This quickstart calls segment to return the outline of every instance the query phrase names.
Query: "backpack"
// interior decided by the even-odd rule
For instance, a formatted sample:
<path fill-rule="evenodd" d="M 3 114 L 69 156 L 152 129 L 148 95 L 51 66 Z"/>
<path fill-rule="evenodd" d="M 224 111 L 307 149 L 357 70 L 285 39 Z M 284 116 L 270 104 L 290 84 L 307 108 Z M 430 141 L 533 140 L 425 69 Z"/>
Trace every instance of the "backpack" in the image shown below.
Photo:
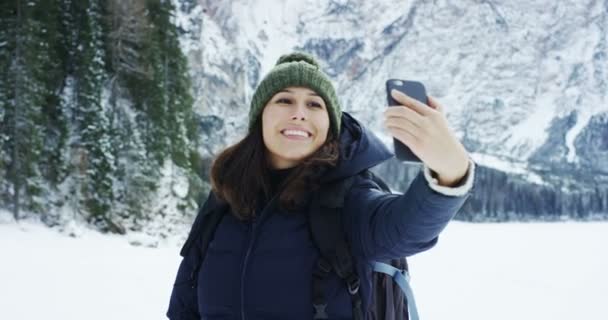
<path fill-rule="evenodd" d="M 327 305 L 322 288 L 323 280 L 333 271 L 347 284 L 353 307 L 353 320 L 418 320 L 419 318 L 409 280 L 408 266 L 405 258 L 395 259 L 388 262 L 371 261 L 371 266 L 374 271 L 372 278 L 372 301 L 366 317 L 362 308 L 362 300 L 359 290 L 360 280 L 356 272 L 356 262 L 351 254 L 346 235 L 342 227 L 341 214 L 345 198 L 357 176 L 352 176 L 323 186 L 312 196 L 309 214 L 309 224 L 313 240 L 320 251 L 320 255 L 313 271 L 312 298 L 314 311 L 313 319 L 328 319 L 325 309 Z M 216 228 L 229 207 L 227 204 L 216 206 L 218 210 L 205 210 L 215 205 L 206 202 L 200 209 L 187 239 L 180 252 L 181 256 L 185 257 L 196 240 L 201 236 L 201 245 L 195 256 L 197 260 L 190 277 L 193 289 L 197 284 L 196 277 Z M 365 170 L 360 174 L 374 181 L 380 189 L 386 192 L 391 192 L 389 187 L 369 170 Z M 218 201 L 210 196 L 208 202 Z"/>

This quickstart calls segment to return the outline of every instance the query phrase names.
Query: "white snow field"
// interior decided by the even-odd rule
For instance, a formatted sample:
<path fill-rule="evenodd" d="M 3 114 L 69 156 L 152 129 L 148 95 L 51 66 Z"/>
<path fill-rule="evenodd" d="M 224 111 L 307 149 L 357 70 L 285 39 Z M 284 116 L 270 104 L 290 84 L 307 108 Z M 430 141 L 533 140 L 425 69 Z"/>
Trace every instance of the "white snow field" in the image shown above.
<path fill-rule="evenodd" d="M 470 320 L 559 319 L 608 320 L 608 222 L 583 223 L 570 222 L 550 223 L 471 224 L 453 221 L 444 232 L 437 246 L 429 251 L 410 258 L 412 284 L 418 303 L 422 320 L 442 320 L 465 319 Z M 109 236 L 86 230 L 77 238 L 68 237 L 33 222 L 16 223 L 4 221 L 0 226 L 0 319 L 30 320 L 107 320 L 164 319 L 172 284 L 179 261 L 179 242 L 161 244 L 158 248 L 135 247 L 129 244 L 129 237 Z"/>

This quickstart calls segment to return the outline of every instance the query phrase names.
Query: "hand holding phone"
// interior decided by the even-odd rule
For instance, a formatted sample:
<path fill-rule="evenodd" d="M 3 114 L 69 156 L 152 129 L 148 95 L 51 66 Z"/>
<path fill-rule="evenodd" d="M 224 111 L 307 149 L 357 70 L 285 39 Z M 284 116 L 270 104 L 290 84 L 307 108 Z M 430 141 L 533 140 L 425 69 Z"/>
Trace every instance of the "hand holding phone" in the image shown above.
<path fill-rule="evenodd" d="M 394 89 L 400 91 L 413 98 L 427 105 L 428 105 L 428 100 L 425 87 L 422 83 L 416 81 L 412 81 L 396 79 L 390 79 L 386 81 L 386 87 L 388 107 L 393 107 L 401 105 L 392 96 L 390 91 Z M 398 160 L 410 162 L 422 162 L 407 146 L 397 139 L 393 137 L 394 143 L 394 150 Z"/>

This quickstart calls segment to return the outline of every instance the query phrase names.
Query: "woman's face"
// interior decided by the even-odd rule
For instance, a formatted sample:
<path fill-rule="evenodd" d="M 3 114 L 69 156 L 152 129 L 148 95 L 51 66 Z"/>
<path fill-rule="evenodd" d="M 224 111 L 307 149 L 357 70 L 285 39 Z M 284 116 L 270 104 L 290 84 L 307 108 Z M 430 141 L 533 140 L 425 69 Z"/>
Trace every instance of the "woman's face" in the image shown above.
<path fill-rule="evenodd" d="M 263 138 L 267 154 L 273 168 L 278 169 L 290 168 L 295 166 L 308 156 L 315 152 L 326 140 L 330 125 L 329 115 L 324 100 L 312 90 L 305 87 L 287 87 L 273 96 L 266 105 L 262 114 L 262 124 Z"/>

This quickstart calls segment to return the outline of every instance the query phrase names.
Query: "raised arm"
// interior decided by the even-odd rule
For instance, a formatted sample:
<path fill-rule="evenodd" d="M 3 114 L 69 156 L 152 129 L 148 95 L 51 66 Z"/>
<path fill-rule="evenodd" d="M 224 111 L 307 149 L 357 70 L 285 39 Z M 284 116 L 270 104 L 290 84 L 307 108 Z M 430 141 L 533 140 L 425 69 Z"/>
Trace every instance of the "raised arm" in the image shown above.
<path fill-rule="evenodd" d="M 343 220 L 350 231 L 351 244 L 354 254 L 370 260 L 385 260 L 412 255 L 427 250 L 436 244 L 440 233 L 463 205 L 465 201 L 471 193 L 474 179 L 474 162 L 470 160 L 468 171 L 460 184 L 452 188 L 439 186 L 431 178 L 427 167 L 417 175 L 406 192 L 400 195 L 387 193 L 381 190 L 372 180 L 361 177 L 353 187 L 346 200 Z"/>

